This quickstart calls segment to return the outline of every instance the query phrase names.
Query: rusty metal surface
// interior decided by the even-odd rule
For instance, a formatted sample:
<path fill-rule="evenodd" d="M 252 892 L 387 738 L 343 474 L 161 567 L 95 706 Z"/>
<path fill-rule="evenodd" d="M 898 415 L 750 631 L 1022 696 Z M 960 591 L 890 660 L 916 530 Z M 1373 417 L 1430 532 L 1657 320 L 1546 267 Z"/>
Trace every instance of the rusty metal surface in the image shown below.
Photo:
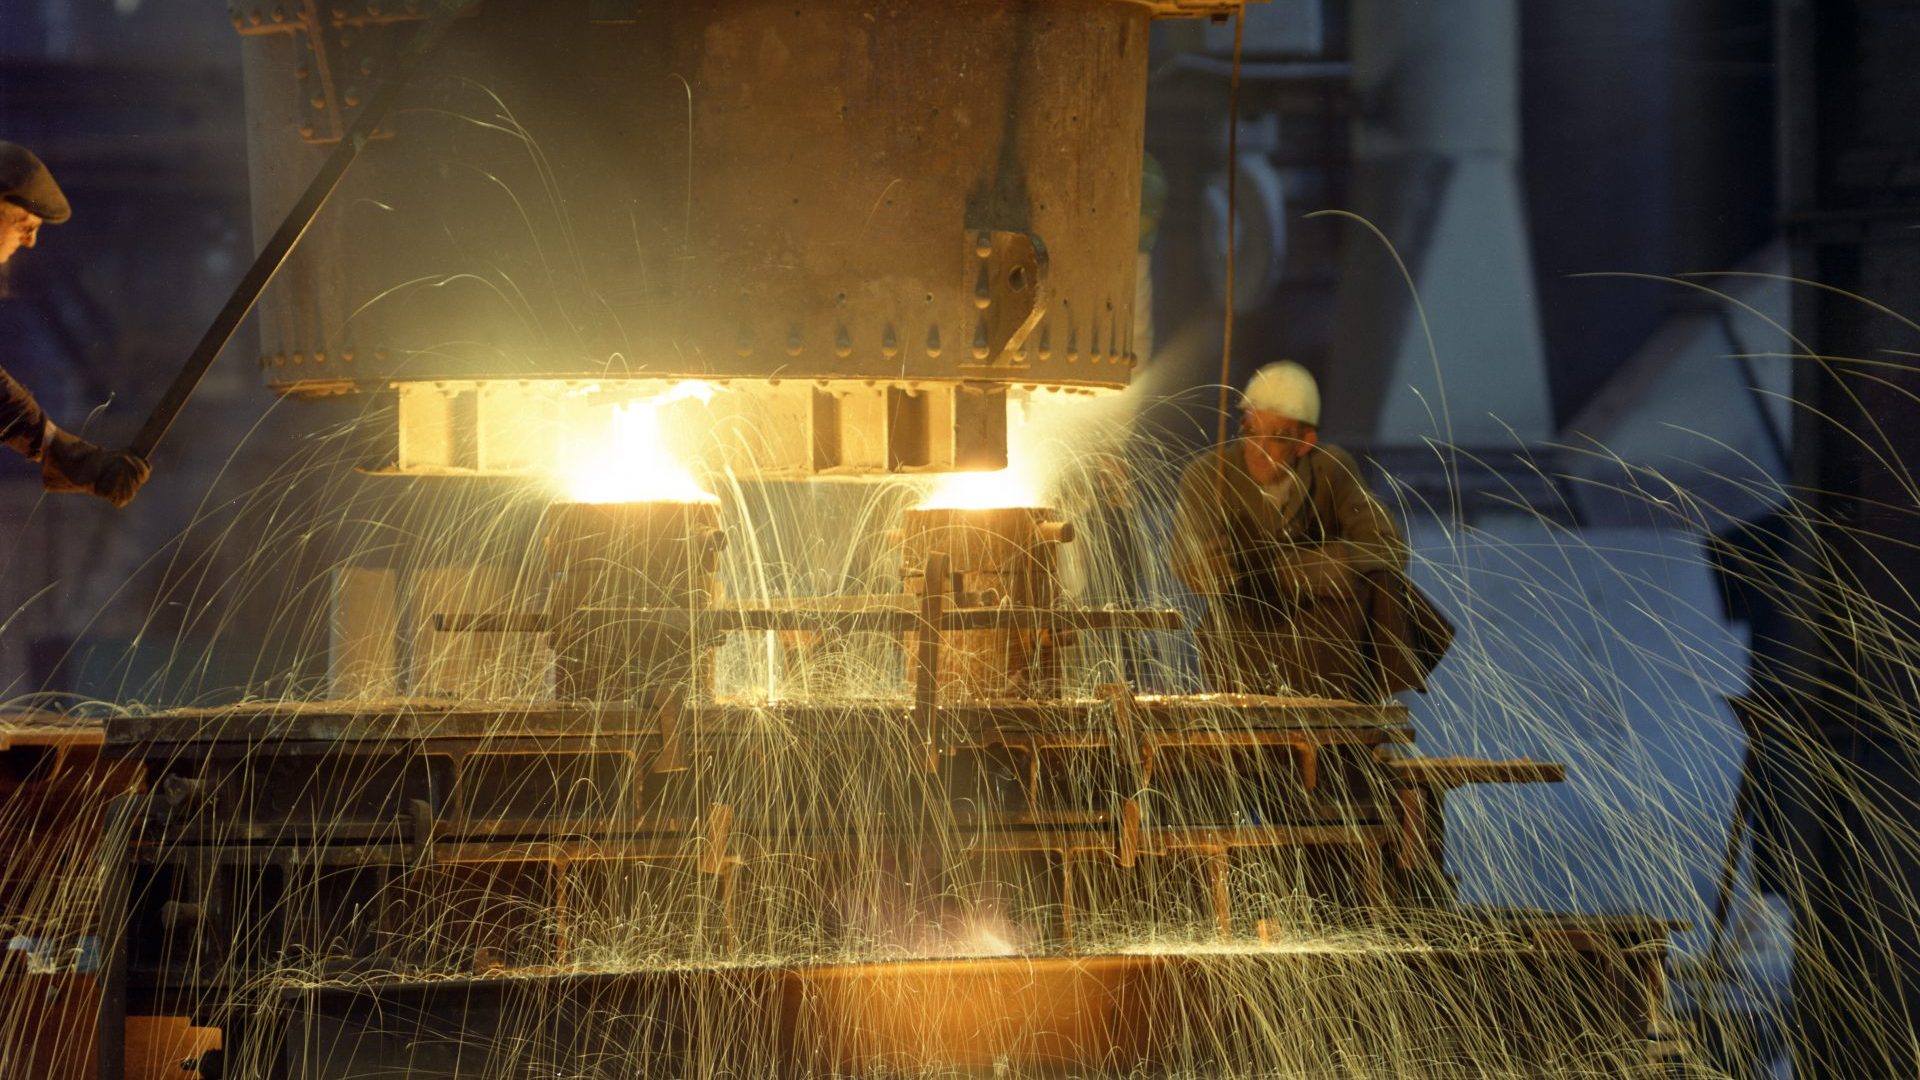
<path fill-rule="evenodd" d="M 271 703 L 107 720 L 104 752 L 146 764 L 153 777 L 124 863 L 132 902 L 125 971 L 133 1008 L 170 1000 L 232 1001 L 293 955 L 319 980 L 281 999 L 311 1037 L 295 1040 L 290 1075 L 335 1076 L 404 1063 L 412 1075 L 447 1075 L 427 1048 L 465 1046 L 483 1055 L 520 1042 L 510 1027 L 534 1000 L 545 1033 L 604 1015 L 666 1018 L 662 1027 L 596 1028 L 594 1048 L 560 1037 L 555 1066 L 591 1077 L 599 1060 L 670 1075 L 685 1057 L 671 1018 L 684 1006 L 710 1022 L 719 1006 L 770 1042 L 729 1045 L 745 1075 L 816 1075 L 1033 1058 L 1093 1070 L 1209 1061 L 1169 1009 L 1217 1017 L 1251 985 L 1338 987 L 1335 1011 L 1397 1008 L 1390 985 L 1443 1042 L 1470 1035 L 1521 1061 L 1568 1046 L 1623 1065 L 1646 1058 L 1668 926 L 1653 920 L 1453 912 L 1433 845 L 1402 812 L 1406 778 L 1383 747 L 1412 738 L 1402 706 L 1224 695 L 1138 696 L 1117 685 L 1096 699 L 939 706 L 940 744 L 929 775 L 908 702 L 450 708 L 412 703 Z M 826 912 L 878 872 L 921 876 L 941 896 L 943 874 L 1007 883 L 1025 956 L 847 964 L 752 963 L 751 948 L 800 912 Z M 1405 941 L 1369 950 L 1268 947 L 1260 909 L 1228 867 L 1270 864 L 1298 877 L 1296 886 Z M 1140 889 L 1170 888 L 1171 913 L 1202 935 L 1170 952 L 1075 956 Z M 611 951 L 592 899 L 611 890 L 617 912 L 665 909 L 685 914 Z M 924 863 L 931 837 L 970 838 L 944 870 Z M 299 897 L 300 918 L 254 917 Z M 1504 1015 L 1507 1000 L 1536 1002 L 1524 1019 Z M 885 815 L 850 811 L 849 799 L 887 807 Z"/>
<path fill-rule="evenodd" d="M 533 0 L 487 0 L 441 47 L 434 79 L 411 92 L 392 137 L 375 143 L 263 305 L 269 381 L 285 390 L 325 392 L 431 378 L 680 375 L 1119 386 L 1128 381 L 1149 17 L 1207 8 L 1097 0 L 904 2 L 900 0 L 814 0 L 802 8 L 758 0 L 639 6 L 631 20 L 602 21 Z M 274 33 L 243 7 L 256 216 L 264 223 L 284 209 L 323 151 L 314 145 L 410 27 L 376 18 L 331 17 L 316 59 L 307 33 Z"/>
<path fill-rule="evenodd" d="M 107 734 L 110 756 L 146 766 L 153 792 L 147 819 L 156 837 L 217 846 L 263 842 L 312 848 L 312 860 L 364 862 L 363 844 L 400 844 L 421 850 L 513 836 L 528 844 L 557 835 L 592 836 L 609 845 L 662 841 L 667 852 L 710 807 L 726 806 L 741 843 L 775 851 L 820 853 L 844 846 L 841 786 L 849 776 L 865 777 L 863 796 L 896 808 L 890 824 L 866 826 L 874 834 L 919 835 L 925 811 L 973 826 L 986 850 L 1114 849 L 1123 818 L 1132 852 L 1331 843 L 1385 844 L 1399 811 L 1392 772 L 1377 748 L 1412 738 L 1399 709 L 1270 701 L 1228 710 L 1180 699 L 1108 700 L 1059 705 L 940 707 L 929 759 L 906 705 L 792 706 L 669 705 L 651 710 L 464 710 L 425 717 L 381 710 L 357 714 L 239 709 L 113 721 Z M 781 799 L 763 798 L 768 774 L 784 777 Z"/>
<path fill-rule="evenodd" d="M 1487 917 L 1455 911 L 1439 856 L 1440 790 L 1389 747 L 1413 737 L 1404 707 L 1235 695 L 1139 696 L 1116 684 L 1093 699 L 939 706 L 931 773 L 907 701 L 778 705 L 666 702 L 653 709 L 553 705 L 452 708 L 404 702 L 272 703 L 107 720 L 103 752 L 147 766 L 152 776 L 122 868 L 132 902 L 124 972 L 135 1009 L 185 997 L 225 1009 L 296 956 L 313 987 L 283 1001 L 311 1035 L 291 1075 L 326 1076 L 404 1064 L 410 1075 L 443 1075 L 419 1049 L 442 1039 L 486 1054 L 520 1041 L 493 1001 L 538 1002 L 544 1033 L 622 1001 L 618 1015 L 658 1015 L 625 991 L 703 981 L 709 992 L 764 978 L 777 994 L 722 994 L 747 1030 L 780 1031 L 771 1060 L 790 1075 L 835 1075 L 900 1065 L 908 1028 L 948 1034 L 911 1044 L 949 1064 L 968 1061 L 972 1017 L 989 1014 L 992 1036 L 1098 1072 L 1115 1061 L 1195 1063 L 1164 1010 L 1199 1006 L 1215 1017 L 1257 977 L 1279 1001 L 1297 964 L 1342 1023 L 1406 990 L 1423 1025 L 1485 1039 L 1486 1054 L 1556 1072 L 1552 1054 L 1577 1045 L 1585 1063 L 1643 1061 L 1658 1017 L 1666 925 L 1644 918 Z M 875 873 L 910 878 L 942 897 L 953 880 L 1002 883 L 1024 957 L 831 965 L 741 963 L 753 948 L 872 886 Z M 1296 893 L 1338 908 L 1358 926 L 1405 937 L 1405 948 L 1263 950 L 1271 931 L 1251 866 L 1285 873 Z M 1076 953 L 1106 940 L 1144 890 L 1168 903 L 1157 916 L 1195 935 L 1164 953 L 1091 960 L 1112 996 L 1087 1001 Z M 658 1032 L 598 1030 L 615 1052 L 570 1059 L 576 1041 L 560 1038 L 562 1075 L 596 1076 L 593 1060 L 618 1060 L 626 1072 L 673 1075 L 679 1050 L 652 1044 Z M 825 914 L 792 956 L 841 955 L 834 917 Z M 653 910 L 675 913 L 633 938 L 623 920 Z M 1445 778 L 1493 776 L 1475 763 L 1443 758 Z M 917 918 L 929 911 L 915 892 L 897 898 Z M 922 1009 L 929 995 L 978 1008 Z M 1531 1002 L 1523 1021 L 1504 1015 L 1508 1001 Z"/>

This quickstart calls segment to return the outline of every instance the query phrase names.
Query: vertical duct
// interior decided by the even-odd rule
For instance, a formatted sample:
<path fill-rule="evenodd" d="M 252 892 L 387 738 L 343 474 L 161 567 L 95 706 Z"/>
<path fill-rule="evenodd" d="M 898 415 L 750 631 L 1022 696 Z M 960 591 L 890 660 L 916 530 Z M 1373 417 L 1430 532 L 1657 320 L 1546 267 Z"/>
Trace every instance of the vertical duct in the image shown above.
<path fill-rule="evenodd" d="M 1328 427 L 1336 434 L 1398 443 L 1428 436 L 1465 444 L 1546 438 L 1552 427 L 1519 173 L 1518 12 L 1516 0 L 1468 0 L 1442 5 L 1356 0 L 1352 14 L 1354 82 L 1358 106 L 1354 134 L 1355 168 L 1351 207 L 1381 229 L 1397 248 L 1417 289 L 1439 356 L 1438 372 L 1413 297 L 1388 251 L 1356 225 L 1345 246 L 1328 387 Z"/>

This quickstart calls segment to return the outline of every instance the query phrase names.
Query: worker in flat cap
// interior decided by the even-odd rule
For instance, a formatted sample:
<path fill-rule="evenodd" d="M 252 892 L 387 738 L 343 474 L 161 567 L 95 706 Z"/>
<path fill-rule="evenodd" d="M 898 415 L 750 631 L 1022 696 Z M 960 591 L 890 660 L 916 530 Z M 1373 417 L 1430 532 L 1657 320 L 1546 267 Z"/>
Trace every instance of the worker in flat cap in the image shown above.
<path fill-rule="evenodd" d="M 1368 489 L 1352 455 L 1319 441 L 1320 396 L 1314 376 L 1297 363 L 1280 360 L 1256 371 L 1241 397 L 1240 437 L 1200 456 L 1183 473 L 1176 510 L 1172 559 L 1176 575 L 1207 603 L 1207 616 L 1198 633 L 1203 677 L 1211 690 L 1379 702 L 1399 690 L 1424 689 L 1425 678 L 1451 641 L 1452 628 L 1406 575 L 1409 551 L 1389 513 Z"/>
<path fill-rule="evenodd" d="M 0 441 L 40 464 L 44 487 L 47 491 L 88 493 L 104 498 L 119 508 L 131 500 L 149 475 L 149 465 L 133 454 L 105 449 L 54 424 L 27 389 L 0 366 Z M 72 216 L 67 200 L 44 163 L 31 150 L 0 140 L 0 275 L 7 273 L 7 264 L 20 249 L 35 247 L 42 224 L 61 224 Z M 4 295 L 4 279 L 0 277 L 0 295 Z"/>

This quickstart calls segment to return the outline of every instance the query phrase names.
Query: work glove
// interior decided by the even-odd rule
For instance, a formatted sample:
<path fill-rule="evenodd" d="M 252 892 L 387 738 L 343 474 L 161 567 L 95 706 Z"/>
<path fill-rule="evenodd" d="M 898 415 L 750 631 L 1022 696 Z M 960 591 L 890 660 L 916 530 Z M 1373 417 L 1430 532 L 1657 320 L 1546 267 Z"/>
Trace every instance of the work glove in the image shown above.
<path fill-rule="evenodd" d="M 96 495 L 121 508 L 130 502 L 150 474 L 150 467 L 144 460 L 128 452 L 108 450 L 49 423 L 41 458 L 43 487 L 50 492 L 76 492 Z"/>

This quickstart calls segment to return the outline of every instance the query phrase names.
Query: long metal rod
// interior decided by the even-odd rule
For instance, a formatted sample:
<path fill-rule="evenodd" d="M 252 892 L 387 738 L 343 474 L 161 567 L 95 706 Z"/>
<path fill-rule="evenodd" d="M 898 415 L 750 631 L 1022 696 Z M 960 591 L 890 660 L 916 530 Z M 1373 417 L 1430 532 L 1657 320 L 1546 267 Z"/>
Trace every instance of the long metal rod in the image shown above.
<path fill-rule="evenodd" d="M 316 218 L 415 73 L 422 59 L 437 45 L 454 19 L 476 0 L 443 0 L 401 53 L 390 75 L 363 107 L 304 192 L 259 253 L 127 449 L 136 456 L 149 459 L 212 365 Z"/>
<path fill-rule="evenodd" d="M 1225 258 L 1223 334 L 1217 408 L 1218 414 L 1215 449 L 1224 452 L 1227 443 L 1231 412 L 1231 372 L 1235 315 L 1235 287 L 1238 145 L 1238 122 L 1241 92 L 1241 69 L 1245 13 L 1243 4 L 1235 8 L 1229 96 L 1227 164 L 1227 208 Z M 1225 477 L 1216 474 L 1216 499 L 1220 498 Z"/>

